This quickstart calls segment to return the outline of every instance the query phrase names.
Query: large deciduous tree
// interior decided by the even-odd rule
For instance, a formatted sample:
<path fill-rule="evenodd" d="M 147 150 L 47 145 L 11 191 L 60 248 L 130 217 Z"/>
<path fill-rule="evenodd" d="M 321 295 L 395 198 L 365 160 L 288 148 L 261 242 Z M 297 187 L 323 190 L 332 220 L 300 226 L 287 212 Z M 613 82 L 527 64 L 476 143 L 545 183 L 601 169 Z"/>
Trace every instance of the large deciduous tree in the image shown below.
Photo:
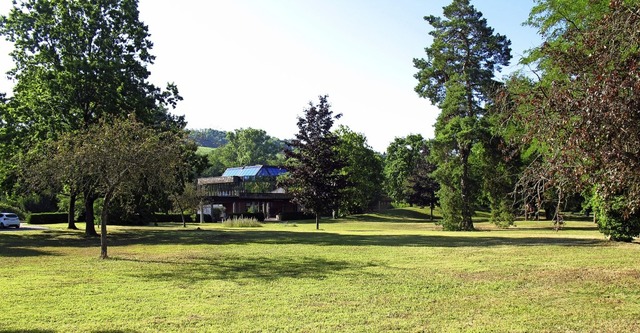
<path fill-rule="evenodd" d="M 360 213 L 364 212 L 369 206 L 379 200 L 382 192 L 383 174 L 383 164 L 382 157 L 371 148 L 367 143 L 366 137 L 362 134 L 351 131 L 347 126 L 340 126 L 335 132 L 339 139 L 338 144 L 336 148 L 340 159 L 346 162 L 342 172 L 346 176 L 347 184 L 342 193 L 339 207 L 340 213 L 345 215 Z"/>
<path fill-rule="evenodd" d="M 316 229 L 319 229 L 319 223 L 320 215 L 338 208 L 340 194 L 346 183 L 345 177 L 341 172 L 345 164 L 336 149 L 338 142 L 338 136 L 331 131 L 335 119 L 339 118 L 341 114 L 333 116 L 327 96 L 319 96 L 319 105 L 314 105 L 311 101 L 304 111 L 304 117 L 298 117 L 297 123 L 299 130 L 294 139 L 288 143 L 291 149 L 285 151 L 288 161 L 287 166 L 289 171 L 284 183 L 288 190 L 294 197 L 293 201 L 302 206 L 304 210 L 316 215 Z"/>
<path fill-rule="evenodd" d="M 13 147 L 19 147 L 15 156 L 20 156 L 20 152 L 36 148 L 38 143 L 48 139 L 55 139 L 60 133 L 86 129 L 103 117 L 121 116 L 132 113 L 142 122 L 162 127 L 184 127 L 184 122 L 167 113 L 166 108 L 181 99 L 175 86 L 170 84 L 164 91 L 148 82 L 149 73 L 147 66 L 153 63 L 154 58 L 150 53 L 152 46 L 147 28 L 138 18 L 137 0 L 24 0 L 14 2 L 14 6 L 8 15 L 0 17 L 0 34 L 14 44 L 15 48 L 10 54 L 16 66 L 7 74 L 16 82 L 11 101 L 1 120 L 12 128 Z M 83 188 L 87 215 L 87 234 L 95 234 L 92 218 L 93 203 L 97 195 L 89 189 Z"/>
<path fill-rule="evenodd" d="M 526 131 L 523 136 L 527 141 L 537 143 L 544 152 L 544 162 L 538 166 L 538 177 L 548 179 L 551 184 L 565 183 L 579 191 L 595 190 L 599 227 L 610 239 L 628 241 L 640 234 L 640 126 L 640 48 L 640 4 L 636 1 L 580 1 L 586 4 L 570 13 L 564 13 L 563 8 L 575 8 L 572 0 L 540 0 L 532 12 L 529 23 L 538 28 L 547 41 L 530 55 L 530 60 L 539 66 L 539 80 L 531 84 L 532 89 L 513 96 L 517 103 L 511 116 L 520 122 L 537 126 L 522 126 Z"/>
<path fill-rule="evenodd" d="M 160 132 L 141 123 L 132 118 L 123 119 L 117 118 L 112 121 L 103 120 L 79 132 L 62 134 L 59 138 L 47 144 L 48 149 L 43 150 L 46 154 L 38 157 L 34 155 L 35 167 L 24 170 L 26 179 L 42 179 L 46 177 L 72 179 L 74 183 L 90 182 L 89 186 L 102 194 L 103 204 L 101 215 L 101 258 L 107 258 L 107 227 L 110 210 L 115 199 L 119 197 L 129 195 L 143 189 L 174 186 L 176 179 L 176 173 L 183 173 L 188 166 L 184 163 L 182 146 L 187 143 L 182 133 Z M 44 167 L 48 168 L 45 173 L 41 172 Z"/>
<path fill-rule="evenodd" d="M 242 166 L 260 164 L 280 164 L 278 160 L 280 155 L 284 150 L 284 144 L 280 141 L 270 136 L 264 130 L 258 129 L 249 128 L 245 129 L 238 129 L 232 132 L 227 132 L 226 138 L 227 143 L 214 152 L 221 154 L 224 164 L 228 167 Z"/>
<path fill-rule="evenodd" d="M 396 137 L 392 143 L 387 148 L 384 163 L 384 187 L 386 192 L 394 201 L 403 203 L 418 204 L 412 200 L 412 190 L 409 184 L 409 179 L 416 171 L 422 157 L 426 142 L 421 134 L 411 134 L 405 137 Z"/>
<path fill-rule="evenodd" d="M 486 129 L 482 118 L 486 112 L 486 104 L 491 102 L 491 98 L 498 84 L 494 79 L 494 73 L 509 63 L 511 57 L 510 50 L 510 42 L 506 37 L 496 33 L 490 28 L 480 12 L 466 0 L 455 0 L 443 9 L 444 18 L 429 16 L 424 18 L 434 29 L 429 33 L 433 38 L 433 43 L 425 49 L 427 55 L 426 59 L 414 59 L 414 66 L 419 70 L 414 76 L 419 82 L 415 89 L 420 96 L 429 100 L 440 107 L 441 113 L 436 122 L 433 156 L 440 169 L 435 173 L 441 185 L 439 193 L 440 201 L 443 210 L 444 226 L 449 229 L 473 230 L 472 216 L 474 212 L 474 190 L 477 186 L 478 179 L 474 179 L 470 161 L 474 145 L 478 144 Z"/>

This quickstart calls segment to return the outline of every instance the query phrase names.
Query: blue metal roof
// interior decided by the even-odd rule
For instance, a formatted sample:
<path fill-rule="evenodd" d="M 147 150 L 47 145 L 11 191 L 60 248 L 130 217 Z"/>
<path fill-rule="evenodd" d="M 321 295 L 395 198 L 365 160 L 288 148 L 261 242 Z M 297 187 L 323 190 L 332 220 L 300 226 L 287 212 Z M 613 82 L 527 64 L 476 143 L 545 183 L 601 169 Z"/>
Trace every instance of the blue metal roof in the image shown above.
<path fill-rule="evenodd" d="M 287 170 L 283 168 L 272 166 L 258 165 L 253 166 L 248 166 L 227 168 L 222 175 L 223 176 L 253 177 L 260 176 L 277 176 L 287 172 Z"/>

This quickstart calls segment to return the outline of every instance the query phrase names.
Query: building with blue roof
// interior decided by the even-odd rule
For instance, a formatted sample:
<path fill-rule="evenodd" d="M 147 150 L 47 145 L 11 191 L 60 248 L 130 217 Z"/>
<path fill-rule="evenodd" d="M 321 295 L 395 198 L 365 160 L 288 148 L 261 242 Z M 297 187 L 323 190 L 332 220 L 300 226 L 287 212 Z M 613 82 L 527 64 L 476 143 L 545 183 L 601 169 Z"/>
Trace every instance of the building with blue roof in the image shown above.
<path fill-rule="evenodd" d="M 287 170 L 283 168 L 275 166 L 259 165 L 250 166 L 236 167 L 227 168 L 222 175 L 222 177 L 226 177 L 233 176 L 242 177 L 246 179 L 253 177 L 276 177 L 283 174 L 287 172 Z"/>
<path fill-rule="evenodd" d="M 287 173 L 287 170 L 281 167 L 265 165 L 246 166 L 227 168 L 221 176 L 202 178 L 198 178 L 198 187 L 204 193 L 203 200 L 207 205 L 223 206 L 227 215 L 251 212 L 263 212 L 266 218 L 272 218 L 283 212 L 297 212 L 299 207 L 291 202 L 292 196 L 282 188 L 278 186 L 277 177 Z"/>

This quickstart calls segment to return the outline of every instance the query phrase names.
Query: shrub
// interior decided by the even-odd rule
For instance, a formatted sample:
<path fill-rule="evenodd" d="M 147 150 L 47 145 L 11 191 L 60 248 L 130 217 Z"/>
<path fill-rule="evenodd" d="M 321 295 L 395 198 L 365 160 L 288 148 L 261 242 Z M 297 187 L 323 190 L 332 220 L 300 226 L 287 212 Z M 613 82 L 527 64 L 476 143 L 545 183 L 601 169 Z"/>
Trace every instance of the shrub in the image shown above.
<path fill-rule="evenodd" d="M 55 211 L 58 209 L 57 198 L 54 196 L 35 194 L 31 194 L 26 196 L 18 198 L 18 202 L 19 201 L 22 208 L 26 211 L 38 213 L 43 213 Z"/>
<path fill-rule="evenodd" d="M 68 222 L 68 213 L 32 213 L 27 217 L 26 222 L 29 224 L 49 224 L 64 223 Z"/>
<path fill-rule="evenodd" d="M 23 210 L 16 206 L 9 203 L 5 203 L 3 202 L 1 203 L 0 204 L 0 212 L 7 212 L 14 213 L 19 216 L 20 220 L 24 220 L 26 215 Z"/>
<path fill-rule="evenodd" d="M 217 222 L 221 220 L 221 215 L 222 217 L 223 210 L 219 208 L 213 208 L 211 211 L 211 215 L 208 216 L 210 220 L 206 222 Z"/>
<path fill-rule="evenodd" d="M 228 219 L 223 222 L 223 226 L 228 227 L 260 227 L 263 225 L 255 219 L 253 218 L 234 218 L 232 219 Z"/>
<path fill-rule="evenodd" d="M 610 240 L 615 241 L 631 242 L 634 237 L 640 236 L 640 213 L 624 214 L 625 201 L 625 196 L 615 196 L 610 202 L 606 202 L 600 198 L 594 199 L 594 208 L 599 229 L 602 233 L 609 237 Z"/>
<path fill-rule="evenodd" d="M 211 215 L 207 214 L 203 214 L 202 216 L 204 217 L 204 221 L 201 220 L 201 215 L 199 214 L 196 215 L 196 220 L 199 222 L 213 222 Z"/>
<path fill-rule="evenodd" d="M 264 213 L 259 212 L 261 213 L 236 213 L 230 214 L 228 215 L 228 219 L 244 219 L 242 218 L 250 219 L 254 219 L 260 222 L 264 222 L 265 218 L 265 217 Z"/>
<path fill-rule="evenodd" d="M 506 202 L 502 201 L 496 207 L 492 207 L 491 214 L 491 222 L 497 226 L 501 228 L 507 228 L 513 225 L 515 220 L 513 210 Z"/>

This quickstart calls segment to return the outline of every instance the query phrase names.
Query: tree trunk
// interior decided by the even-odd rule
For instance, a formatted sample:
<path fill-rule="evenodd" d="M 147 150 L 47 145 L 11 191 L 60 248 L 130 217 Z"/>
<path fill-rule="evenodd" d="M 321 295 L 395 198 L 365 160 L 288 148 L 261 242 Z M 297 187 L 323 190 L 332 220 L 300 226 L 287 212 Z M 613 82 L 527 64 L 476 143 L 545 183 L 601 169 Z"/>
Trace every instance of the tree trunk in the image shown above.
<path fill-rule="evenodd" d="M 315 214 L 316 222 L 316 230 L 319 230 L 319 214 L 317 213 Z"/>
<path fill-rule="evenodd" d="M 111 194 L 107 193 L 104 198 L 103 208 L 101 215 L 101 235 L 100 233 L 101 241 L 101 250 L 100 259 L 108 259 L 107 248 L 107 230 L 108 214 L 108 210 L 111 198 Z"/>
<path fill-rule="evenodd" d="M 77 230 L 78 229 L 74 222 L 75 214 L 75 207 L 77 195 L 78 194 L 73 191 L 72 190 L 69 197 L 68 218 L 68 229 L 69 229 Z"/>
<path fill-rule="evenodd" d="M 430 221 L 433 221 L 434 217 L 433 212 L 434 207 L 432 203 L 430 206 Z"/>
<path fill-rule="evenodd" d="M 85 192 L 85 221 L 86 225 L 85 230 L 85 235 L 93 237 L 98 235 L 96 231 L 94 222 L 95 222 L 94 208 L 93 208 L 95 200 L 95 195 L 90 192 Z"/>
<path fill-rule="evenodd" d="M 469 175 L 469 164 L 468 160 L 470 153 L 471 149 L 470 145 L 467 144 L 460 148 L 460 154 L 463 171 L 461 177 L 460 183 L 460 187 L 462 199 L 462 212 L 461 230 L 468 230 L 466 231 L 474 230 L 472 219 L 471 206 L 470 200 L 471 200 L 470 192 Z"/>

